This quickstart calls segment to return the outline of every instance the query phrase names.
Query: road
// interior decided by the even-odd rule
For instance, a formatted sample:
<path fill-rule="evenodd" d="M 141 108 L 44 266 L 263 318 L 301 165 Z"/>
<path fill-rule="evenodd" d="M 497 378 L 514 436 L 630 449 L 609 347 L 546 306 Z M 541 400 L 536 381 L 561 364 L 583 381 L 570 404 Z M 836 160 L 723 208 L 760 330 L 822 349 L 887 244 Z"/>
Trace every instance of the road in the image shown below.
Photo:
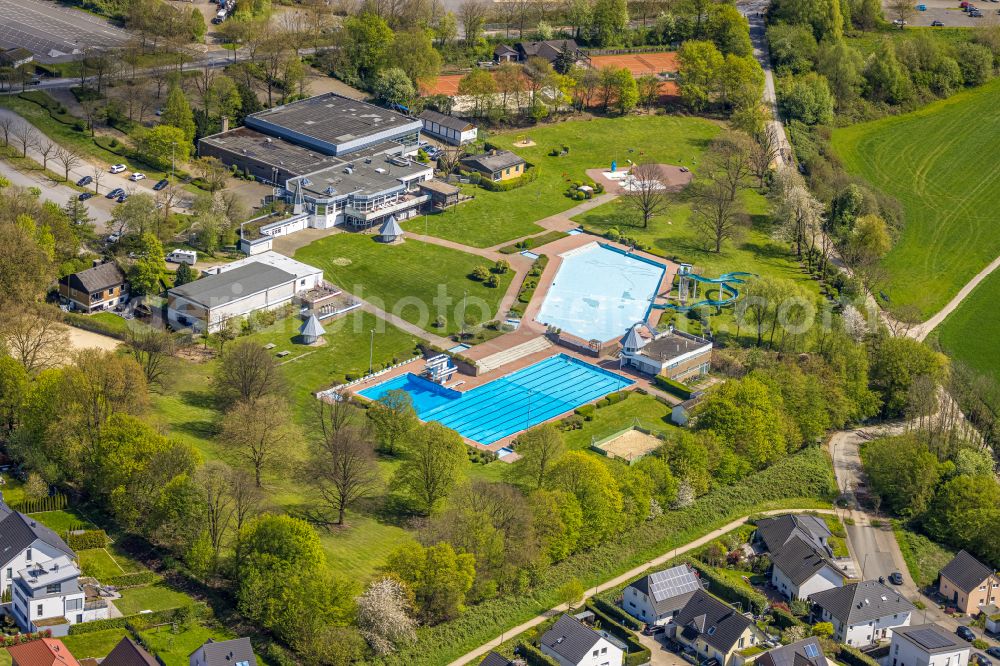
<path fill-rule="evenodd" d="M 737 1 L 737 8 L 747 17 L 749 24 L 749 29 L 754 55 L 764 71 L 765 81 L 762 101 L 772 114 L 768 123 L 778 140 L 779 150 L 775 160 L 775 165 L 779 168 L 790 162 L 791 156 L 791 150 L 783 124 L 778 111 L 774 78 L 769 53 L 769 48 L 766 37 L 765 15 L 769 4 L 768 0 Z"/>

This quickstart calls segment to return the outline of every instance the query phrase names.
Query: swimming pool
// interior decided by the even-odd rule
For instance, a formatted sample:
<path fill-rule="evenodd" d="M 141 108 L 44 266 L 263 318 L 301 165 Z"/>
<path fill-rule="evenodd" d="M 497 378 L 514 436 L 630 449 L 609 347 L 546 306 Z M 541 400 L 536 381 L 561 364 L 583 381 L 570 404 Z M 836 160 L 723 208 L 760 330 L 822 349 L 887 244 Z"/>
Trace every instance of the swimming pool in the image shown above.
<path fill-rule="evenodd" d="M 468 439 L 487 445 L 632 384 L 632 380 L 566 355 L 559 354 L 465 392 L 445 388 L 416 375 L 407 374 L 358 392 L 365 398 L 376 400 L 390 390 L 403 389 L 411 395 L 417 415 L 424 421 L 437 421 L 455 430 Z"/>
<path fill-rule="evenodd" d="M 561 264 L 537 317 L 539 322 L 557 327 L 585 340 L 595 339 L 605 341 L 623 336 L 630 326 L 646 319 L 665 272 L 665 266 L 599 243 L 593 243 L 563 254 Z"/>

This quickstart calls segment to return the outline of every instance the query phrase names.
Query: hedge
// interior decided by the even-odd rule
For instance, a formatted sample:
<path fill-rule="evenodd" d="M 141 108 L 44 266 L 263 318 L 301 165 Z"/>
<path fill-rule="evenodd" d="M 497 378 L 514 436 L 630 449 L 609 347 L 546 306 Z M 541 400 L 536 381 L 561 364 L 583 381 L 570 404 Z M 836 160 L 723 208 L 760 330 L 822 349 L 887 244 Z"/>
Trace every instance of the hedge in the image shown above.
<path fill-rule="evenodd" d="M 594 606 L 623 626 L 633 631 L 638 631 L 643 628 L 644 623 L 631 616 L 621 608 L 601 598 L 595 597 L 590 600 Z"/>
<path fill-rule="evenodd" d="M 588 601 L 585 608 L 592 612 L 600 624 L 600 628 L 615 636 L 627 645 L 627 656 L 624 662 L 624 666 L 639 666 L 649 663 L 651 656 L 650 650 L 641 644 L 637 639 L 634 633 L 624 626 L 620 624 L 607 614 L 602 611 L 594 604 Z"/>
<path fill-rule="evenodd" d="M 122 319 L 124 326 L 120 328 L 113 327 L 101 319 L 95 319 L 83 314 L 68 312 L 62 314 L 65 323 L 75 327 L 90 331 L 125 341 L 127 337 L 128 322 Z"/>
<path fill-rule="evenodd" d="M 82 550 L 99 548 L 103 548 L 108 544 L 109 539 L 105 531 L 100 529 L 94 530 L 87 530 L 80 532 L 69 532 L 66 536 L 66 544 L 73 550 Z"/>
<path fill-rule="evenodd" d="M 781 630 L 785 630 L 795 626 L 805 626 L 802 622 L 791 613 L 780 608 L 772 607 L 771 612 L 773 624 Z"/>
<path fill-rule="evenodd" d="M 21 633 L 11 636 L 0 636 L 0 647 L 9 647 L 33 641 L 38 639 L 51 637 L 51 629 L 31 633 Z"/>
<path fill-rule="evenodd" d="M 13 502 L 9 503 L 10 508 L 26 514 L 51 511 L 61 510 L 66 508 L 68 504 L 67 497 L 63 494 L 59 493 L 54 495 L 38 499 L 28 500 L 24 500 L 20 502 Z"/>
<path fill-rule="evenodd" d="M 526 170 L 523 175 L 519 177 L 501 181 L 494 181 L 483 178 L 479 181 L 478 185 L 484 189 L 495 192 L 507 192 L 519 188 L 536 180 L 538 176 L 538 167 L 530 168 L 530 165 L 526 165 Z"/>
<path fill-rule="evenodd" d="M 186 607 L 165 609 L 148 613 L 137 614 L 70 625 L 69 635 L 85 634 L 112 629 L 126 628 L 130 625 L 138 630 L 145 629 L 157 625 L 172 622 L 177 612 L 183 609 L 191 609 L 188 617 L 195 619 L 203 618 L 209 615 L 208 605 L 203 602 L 199 602 L 191 606 Z M 182 611 L 188 614 L 188 610 Z"/>
<path fill-rule="evenodd" d="M 836 654 L 836 660 L 847 666 L 878 666 L 878 662 L 866 655 L 856 648 L 841 644 L 837 645 L 838 650 Z"/>
<path fill-rule="evenodd" d="M 767 609 L 768 603 L 766 596 L 754 590 L 736 585 L 724 577 L 717 574 L 715 570 L 699 561 L 690 558 L 686 561 L 694 568 L 699 571 L 700 575 L 710 583 L 709 591 L 729 603 L 740 604 L 744 611 L 751 611 L 756 615 L 760 615 Z"/>
<path fill-rule="evenodd" d="M 659 387 L 672 394 L 686 400 L 692 397 L 694 390 L 682 383 L 674 380 L 662 375 L 656 375 L 653 382 Z"/>
<path fill-rule="evenodd" d="M 119 590 L 145 586 L 159 582 L 162 578 L 160 575 L 152 571 L 141 571 L 105 579 L 102 581 L 105 585 L 115 587 Z"/>
<path fill-rule="evenodd" d="M 586 404 L 574 410 L 574 413 L 582 417 L 588 421 L 592 420 L 596 409 L 595 405 L 591 404 Z"/>
<path fill-rule="evenodd" d="M 623 401 L 629 397 L 631 391 L 625 390 L 609 394 L 595 404 L 597 408 L 601 408 L 613 405 Z"/>
<path fill-rule="evenodd" d="M 518 656 L 523 658 L 529 666 L 559 666 L 558 662 L 544 654 L 538 649 L 527 643 L 521 643 L 518 647 L 517 652 Z"/>
<path fill-rule="evenodd" d="M 539 235 L 525 238 L 515 243 L 500 248 L 499 252 L 503 254 L 513 254 L 539 247 L 566 237 L 568 234 L 561 231 L 550 231 Z"/>

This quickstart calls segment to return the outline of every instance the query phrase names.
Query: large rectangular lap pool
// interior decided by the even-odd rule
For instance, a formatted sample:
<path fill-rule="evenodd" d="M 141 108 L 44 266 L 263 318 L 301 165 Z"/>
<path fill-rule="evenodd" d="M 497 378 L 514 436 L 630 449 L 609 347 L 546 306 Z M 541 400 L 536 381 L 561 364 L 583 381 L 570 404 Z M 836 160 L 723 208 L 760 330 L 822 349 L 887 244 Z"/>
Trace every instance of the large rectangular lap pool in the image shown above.
<path fill-rule="evenodd" d="M 582 339 L 606 341 L 622 337 L 631 326 L 646 319 L 665 272 L 666 266 L 597 242 L 561 254 L 562 262 L 550 287 L 537 317 L 539 322 L 560 328 Z"/>
<path fill-rule="evenodd" d="M 448 389 L 413 374 L 407 374 L 360 391 L 359 395 L 375 401 L 390 390 L 403 389 L 411 395 L 417 415 L 424 421 L 436 421 L 455 430 L 468 439 L 487 445 L 523 430 L 632 384 L 632 380 L 568 356 L 560 354 L 465 392 Z"/>

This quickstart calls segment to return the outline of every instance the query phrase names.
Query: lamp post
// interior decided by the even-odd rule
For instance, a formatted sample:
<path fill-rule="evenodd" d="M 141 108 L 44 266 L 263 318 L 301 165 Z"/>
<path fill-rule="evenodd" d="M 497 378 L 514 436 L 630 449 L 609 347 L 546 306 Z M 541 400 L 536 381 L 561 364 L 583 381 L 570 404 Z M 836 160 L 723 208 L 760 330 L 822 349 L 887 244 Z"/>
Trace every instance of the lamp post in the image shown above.
<path fill-rule="evenodd" d="M 369 371 L 369 375 L 373 373 L 373 356 L 374 338 L 375 330 L 374 328 L 370 330 L 371 337 L 370 338 L 370 356 Z"/>

